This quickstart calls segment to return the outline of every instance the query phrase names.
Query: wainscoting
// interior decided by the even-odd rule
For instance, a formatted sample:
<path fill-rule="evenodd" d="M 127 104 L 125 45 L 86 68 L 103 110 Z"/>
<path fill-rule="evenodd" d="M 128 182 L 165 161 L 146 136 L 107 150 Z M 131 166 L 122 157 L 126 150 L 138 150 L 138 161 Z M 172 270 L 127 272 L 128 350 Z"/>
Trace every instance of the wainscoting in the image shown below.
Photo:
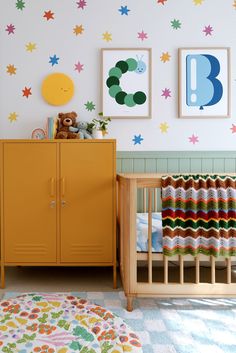
<path fill-rule="evenodd" d="M 148 172 L 153 173 L 157 172 L 164 173 L 168 172 L 173 173 L 232 173 L 236 172 L 236 151 L 204 152 L 206 151 L 198 152 L 189 152 L 184 151 L 176 152 L 154 152 L 156 151 L 130 152 L 125 151 L 123 152 L 117 152 L 117 172 L 134 172 Z"/>

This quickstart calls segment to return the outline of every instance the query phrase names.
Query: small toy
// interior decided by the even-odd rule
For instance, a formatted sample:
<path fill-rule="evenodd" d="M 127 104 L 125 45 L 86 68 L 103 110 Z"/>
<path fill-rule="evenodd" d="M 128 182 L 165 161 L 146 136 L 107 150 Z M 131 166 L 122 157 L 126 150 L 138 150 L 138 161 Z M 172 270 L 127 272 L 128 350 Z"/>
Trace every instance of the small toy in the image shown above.
<path fill-rule="evenodd" d="M 58 131 L 56 135 L 56 139 L 74 139 L 78 138 L 78 134 L 74 132 L 70 131 L 70 127 L 76 127 L 76 119 L 77 115 L 75 112 L 71 112 L 69 113 L 60 113 L 59 112 L 58 117 L 60 121 L 60 125 Z"/>
<path fill-rule="evenodd" d="M 76 123 L 76 127 L 69 127 L 69 130 L 78 134 L 78 138 L 83 139 L 92 139 L 92 135 L 88 132 L 88 123 L 84 121 L 80 121 Z"/>
<path fill-rule="evenodd" d="M 32 133 L 31 138 L 34 139 L 41 140 L 46 139 L 46 134 L 45 130 L 44 130 L 40 128 L 37 128 L 33 130 Z"/>

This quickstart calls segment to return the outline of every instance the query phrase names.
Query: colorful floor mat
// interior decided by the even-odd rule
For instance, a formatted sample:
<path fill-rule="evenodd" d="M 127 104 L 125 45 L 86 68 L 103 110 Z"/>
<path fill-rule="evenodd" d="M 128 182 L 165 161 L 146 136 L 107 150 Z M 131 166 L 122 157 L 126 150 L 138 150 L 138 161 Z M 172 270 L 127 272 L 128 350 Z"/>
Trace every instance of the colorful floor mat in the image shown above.
<path fill-rule="evenodd" d="M 236 299 L 148 299 L 136 299 L 134 302 L 134 310 L 130 313 L 125 310 L 126 301 L 123 292 L 82 292 L 78 293 L 72 293 L 104 307 L 123 318 L 125 322 L 139 337 L 142 343 L 144 353 L 236 353 Z M 6 292 L 4 299 L 14 296 L 20 293 Z"/>

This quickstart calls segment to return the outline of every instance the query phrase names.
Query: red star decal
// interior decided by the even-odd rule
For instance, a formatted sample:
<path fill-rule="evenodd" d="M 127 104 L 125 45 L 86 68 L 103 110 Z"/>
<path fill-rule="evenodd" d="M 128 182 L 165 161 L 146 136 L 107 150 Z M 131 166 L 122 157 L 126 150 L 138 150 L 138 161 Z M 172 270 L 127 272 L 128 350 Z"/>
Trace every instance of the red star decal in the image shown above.
<path fill-rule="evenodd" d="M 22 91 L 23 93 L 23 97 L 24 97 L 28 98 L 31 94 L 32 95 L 31 91 L 31 87 L 29 88 L 25 87 Z"/>
<path fill-rule="evenodd" d="M 51 12 L 51 10 L 47 11 L 45 11 L 44 14 L 43 18 L 44 16 L 47 20 L 47 21 L 51 19 L 54 19 L 54 13 Z"/>
<path fill-rule="evenodd" d="M 160 4 L 164 5 L 167 0 L 158 0 L 157 3 Z"/>

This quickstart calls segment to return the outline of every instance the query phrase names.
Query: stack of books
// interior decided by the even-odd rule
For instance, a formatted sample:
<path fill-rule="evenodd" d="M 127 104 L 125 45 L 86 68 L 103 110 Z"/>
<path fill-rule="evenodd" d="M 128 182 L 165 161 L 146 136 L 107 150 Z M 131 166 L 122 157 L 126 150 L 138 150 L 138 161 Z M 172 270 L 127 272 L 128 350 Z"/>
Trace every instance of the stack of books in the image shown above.
<path fill-rule="evenodd" d="M 56 136 L 59 125 L 59 121 L 57 117 L 48 117 L 46 123 L 46 138 L 49 139 L 54 139 Z"/>

